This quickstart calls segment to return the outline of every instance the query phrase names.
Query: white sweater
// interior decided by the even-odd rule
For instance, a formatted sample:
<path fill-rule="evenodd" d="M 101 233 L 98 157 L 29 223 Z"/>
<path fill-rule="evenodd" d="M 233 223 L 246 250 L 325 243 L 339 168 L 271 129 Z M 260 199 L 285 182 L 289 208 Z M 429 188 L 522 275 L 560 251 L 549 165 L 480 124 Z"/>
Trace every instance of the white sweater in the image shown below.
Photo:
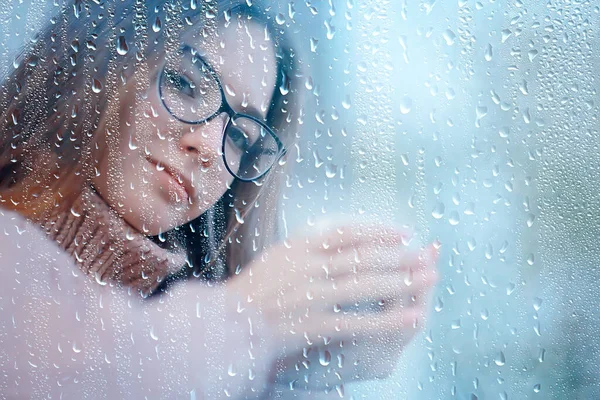
<path fill-rule="evenodd" d="M 163 296 L 144 299 L 135 291 L 127 291 L 112 284 L 100 283 L 81 272 L 72 259 L 40 230 L 15 213 L 0 210 L 0 331 L 0 398 L 105 399 L 218 399 L 227 398 L 238 399 L 270 397 L 275 376 L 274 365 L 278 352 L 269 330 L 249 304 L 228 292 L 225 285 L 208 286 L 199 282 L 180 283 Z"/>

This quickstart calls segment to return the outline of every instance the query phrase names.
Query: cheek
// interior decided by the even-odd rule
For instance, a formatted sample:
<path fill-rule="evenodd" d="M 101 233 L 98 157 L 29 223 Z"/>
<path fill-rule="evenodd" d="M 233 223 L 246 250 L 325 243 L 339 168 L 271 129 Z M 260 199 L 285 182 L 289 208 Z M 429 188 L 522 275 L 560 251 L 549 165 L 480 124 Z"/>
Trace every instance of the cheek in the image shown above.
<path fill-rule="evenodd" d="M 143 150 L 138 147 L 137 141 L 131 139 L 130 131 L 126 130 L 119 133 L 117 124 L 113 124 L 116 125 L 108 128 L 110 135 L 105 136 L 102 150 L 97 168 L 98 172 L 94 178 L 93 183 L 101 194 L 106 193 L 105 198 L 106 199 L 114 202 L 131 192 L 130 186 L 140 180 L 141 173 L 136 175 L 136 171 L 141 172 L 140 155 Z"/>

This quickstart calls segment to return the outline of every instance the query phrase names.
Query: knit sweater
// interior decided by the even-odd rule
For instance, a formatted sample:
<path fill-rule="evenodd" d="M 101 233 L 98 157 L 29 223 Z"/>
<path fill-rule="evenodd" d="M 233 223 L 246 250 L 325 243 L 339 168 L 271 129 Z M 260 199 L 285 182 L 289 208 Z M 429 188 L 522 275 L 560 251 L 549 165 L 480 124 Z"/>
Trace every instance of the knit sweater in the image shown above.
<path fill-rule="evenodd" d="M 139 290 L 145 295 L 153 291 L 168 274 L 176 272 L 186 265 L 186 260 L 184 251 L 170 252 L 160 247 L 126 222 L 92 189 L 88 187 L 76 200 L 69 211 L 51 212 L 37 221 L 47 233 L 50 239 L 54 241 L 73 258 L 79 268 L 86 274 L 94 278 L 100 283 L 113 282 Z"/>

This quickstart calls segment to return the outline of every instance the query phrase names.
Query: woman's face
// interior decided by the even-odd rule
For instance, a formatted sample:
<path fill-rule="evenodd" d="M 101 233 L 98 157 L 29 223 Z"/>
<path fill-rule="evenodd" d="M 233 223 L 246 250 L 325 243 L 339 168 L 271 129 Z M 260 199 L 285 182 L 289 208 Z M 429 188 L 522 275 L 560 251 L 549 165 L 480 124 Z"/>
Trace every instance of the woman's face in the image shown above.
<path fill-rule="evenodd" d="M 97 175 L 93 182 L 98 192 L 112 208 L 122 213 L 127 222 L 147 235 L 155 235 L 195 219 L 215 203 L 232 183 L 233 178 L 224 165 L 221 151 L 223 131 L 229 117 L 224 113 L 203 124 L 195 125 L 187 124 L 176 119 L 168 112 L 159 96 L 158 79 L 166 62 L 164 54 L 148 61 L 145 68 L 139 68 L 119 93 L 120 99 L 115 107 L 107 113 L 107 150 L 100 161 Z M 265 118 L 276 83 L 276 61 L 272 42 L 265 39 L 265 27 L 244 18 L 232 18 L 230 25 L 220 24 L 215 28 L 193 29 L 181 36 L 185 44 L 197 50 L 204 60 L 215 70 L 225 91 L 227 101 L 235 111 Z M 111 126 L 118 127 L 118 132 L 111 131 Z"/>

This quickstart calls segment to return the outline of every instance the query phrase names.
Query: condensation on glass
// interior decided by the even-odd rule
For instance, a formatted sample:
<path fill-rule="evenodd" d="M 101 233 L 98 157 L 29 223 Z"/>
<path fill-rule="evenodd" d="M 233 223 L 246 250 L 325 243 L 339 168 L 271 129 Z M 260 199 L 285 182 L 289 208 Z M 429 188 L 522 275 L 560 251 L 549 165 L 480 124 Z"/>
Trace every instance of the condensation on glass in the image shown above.
<path fill-rule="evenodd" d="M 27 1 L 0 0 L 4 128 L 0 142 L 0 212 L 3 232 L 21 259 L 9 262 L 0 311 L 0 391 L 39 398 L 49 393 L 92 397 L 113 389 L 116 396 L 146 396 L 215 398 L 498 399 L 591 399 L 600 397 L 597 294 L 598 159 L 597 48 L 600 7 L 591 1 L 480 0 L 311 1 Z M 367 221 L 400 227 L 405 258 L 431 244 L 437 251 L 438 282 L 420 297 L 392 286 L 409 288 L 418 274 L 392 275 L 380 288 L 366 277 L 344 281 L 336 266 L 356 275 L 371 267 L 374 276 L 394 264 L 384 233 L 325 227 L 322 221 Z M 425 325 L 410 331 L 384 330 L 383 314 L 397 306 L 406 309 L 421 301 L 426 304 L 417 319 Z M 32 265 L 64 263 L 75 265 L 64 284 L 38 278 Z M 268 274 L 253 269 L 247 286 L 232 294 L 227 283 L 243 277 L 248 265 L 269 265 Z M 86 175 L 90 181 L 64 213 L 54 212 Z M 357 250 L 329 239 L 371 237 L 371 247 Z M 267 295 L 260 282 L 283 282 L 278 292 Z M 331 316 L 307 323 L 322 305 Z M 114 294 L 117 288 L 141 294 L 134 299 Z M 41 228 L 33 243 L 18 239 Z M 250 313 L 263 296 L 268 300 L 256 315 Z M 303 256 L 283 257 L 302 244 Z M 8 352 L 11 343 L 23 346 L 20 355 Z M 0 260 L 11 260 L 12 250 L 3 250 Z M 381 289 L 399 304 L 380 299 Z M 60 326 L 82 327 L 63 334 Z M 318 251 L 330 252 L 315 265 Z"/>

